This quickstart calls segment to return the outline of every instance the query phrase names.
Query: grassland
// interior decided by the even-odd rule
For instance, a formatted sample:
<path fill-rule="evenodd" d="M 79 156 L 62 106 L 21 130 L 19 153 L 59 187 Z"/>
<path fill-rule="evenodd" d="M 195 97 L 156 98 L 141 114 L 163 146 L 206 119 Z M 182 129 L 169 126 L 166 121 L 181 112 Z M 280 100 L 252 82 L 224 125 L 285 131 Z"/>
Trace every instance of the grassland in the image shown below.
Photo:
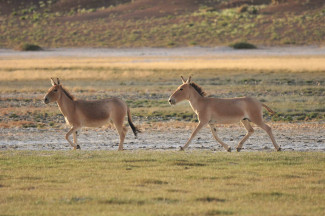
<path fill-rule="evenodd" d="M 58 127 L 63 125 L 64 119 L 55 105 L 45 106 L 41 100 L 50 86 L 49 77 L 60 77 L 63 83 L 77 98 L 96 99 L 114 96 L 122 97 L 129 104 L 135 117 L 142 122 L 150 122 L 171 120 L 186 121 L 196 121 L 196 117 L 186 102 L 173 107 L 168 104 L 167 99 L 180 83 L 180 75 L 187 76 L 192 75 L 195 82 L 203 86 L 210 97 L 226 97 L 253 96 L 267 104 L 278 113 L 272 117 L 265 113 L 266 118 L 276 121 L 296 122 L 303 121 L 324 121 L 325 87 L 324 64 L 325 60 L 323 56 L 295 57 L 238 57 L 228 56 L 221 59 L 213 57 L 177 57 L 173 58 L 165 57 L 120 57 L 98 58 L 4 58 L 0 59 L 1 109 L 1 116 L 0 123 L 1 127 L 38 127 L 42 128 L 47 126 Z"/>
<path fill-rule="evenodd" d="M 267 215 L 322 215 L 324 211 L 325 157 L 324 153 L 242 153 L 238 154 L 214 153 L 204 151 L 187 153 L 170 151 L 162 152 L 141 151 L 121 152 L 92 151 L 88 152 L 69 151 L 71 152 L 0 151 L 0 203 L 1 215 Z"/>
<path fill-rule="evenodd" d="M 322 215 L 324 211 L 325 155 L 321 152 L 252 152 L 232 153 L 205 151 L 176 152 L 167 150 L 145 151 L 138 150 L 121 152 L 105 151 L 14 151 L 0 151 L 0 215 L 207 215 Z M 179 76 L 193 76 L 193 80 L 202 86 L 209 96 L 220 97 L 255 96 L 276 111 L 277 115 L 271 117 L 265 114 L 268 121 L 294 122 L 320 122 L 312 125 L 316 131 L 321 131 L 324 126 L 325 81 L 323 56 L 293 57 L 245 57 L 223 56 L 223 59 L 212 57 L 131 57 L 97 58 L 30 58 L 8 57 L 0 58 L 0 128 L 13 128 L 5 136 L 10 136 L 16 133 L 15 129 L 23 127 L 54 128 L 64 127 L 64 120 L 55 104 L 44 106 L 42 99 L 50 85 L 49 77 L 60 77 L 62 82 L 77 98 L 94 99 L 115 96 L 123 98 L 130 105 L 134 120 L 146 129 L 159 126 L 162 131 L 167 127 L 171 130 L 178 127 L 190 131 L 196 119 L 188 104 L 184 103 L 171 107 L 167 102 L 168 97 L 181 82 Z M 323 142 L 323 138 L 320 134 L 316 139 L 308 139 L 308 142 Z M 289 149 L 291 140 L 286 139 L 282 144 Z M 279 124 L 272 128 L 279 129 L 289 125 Z M 292 139 L 303 139 L 298 137 L 291 137 L 289 133 L 284 135 Z M 299 125 L 288 126 L 296 130 Z M 299 129 L 302 133 L 307 125 Z"/>

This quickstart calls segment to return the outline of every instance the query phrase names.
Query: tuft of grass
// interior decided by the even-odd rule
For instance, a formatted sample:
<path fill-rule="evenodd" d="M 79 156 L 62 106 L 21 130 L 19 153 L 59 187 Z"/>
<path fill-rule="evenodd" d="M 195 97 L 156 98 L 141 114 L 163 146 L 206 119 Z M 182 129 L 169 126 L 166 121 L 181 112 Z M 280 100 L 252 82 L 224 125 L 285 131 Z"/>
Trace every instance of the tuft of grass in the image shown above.
<path fill-rule="evenodd" d="M 214 197 L 207 196 L 207 197 L 198 198 L 195 200 L 202 202 L 224 202 L 227 200 L 223 199 Z"/>
<path fill-rule="evenodd" d="M 235 43 L 229 45 L 229 46 L 235 49 L 255 49 L 258 48 L 254 45 L 250 43 L 246 42 L 237 42 Z"/>
<path fill-rule="evenodd" d="M 142 181 L 143 184 L 147 185 L 150 184 L 148 185 L 152 184 L 156 184 L 159 185 L 168 184 L 168 182 L 156 179 L 146 179 Z"/>

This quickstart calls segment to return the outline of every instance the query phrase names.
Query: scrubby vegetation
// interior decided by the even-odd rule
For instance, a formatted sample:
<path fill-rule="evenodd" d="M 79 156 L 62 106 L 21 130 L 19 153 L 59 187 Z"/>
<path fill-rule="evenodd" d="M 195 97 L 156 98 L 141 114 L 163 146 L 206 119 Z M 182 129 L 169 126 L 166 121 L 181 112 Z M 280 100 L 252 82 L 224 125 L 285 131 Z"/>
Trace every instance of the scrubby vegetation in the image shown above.
<path fill-rule="evenodd" d="M 166 1 L 162 0 L 139 0 L 135 1 L 125 0 L 114 0 L 106 1 L 94 0 L 90 1 L 80 0 L 76 2 L 72 0 L 52 0 L 48 1 L 30 0 L 26 1 L 11 0 L 0 2 L 0 47 L 14 48 L 26 40 L 44 47 L 155 47 L 196 46 L 206 46 L 227 45 L 236 41 L 245 41 L 258 45 L 323 45 L 325 40 L 325 8 L 324 1 L 315 0 L 301 1 L 290 0 L 286 1 L 257 0 L 249 1 L 234 0 L 230 1 L 218 0 L 189 1 L 185 0 Z"/>

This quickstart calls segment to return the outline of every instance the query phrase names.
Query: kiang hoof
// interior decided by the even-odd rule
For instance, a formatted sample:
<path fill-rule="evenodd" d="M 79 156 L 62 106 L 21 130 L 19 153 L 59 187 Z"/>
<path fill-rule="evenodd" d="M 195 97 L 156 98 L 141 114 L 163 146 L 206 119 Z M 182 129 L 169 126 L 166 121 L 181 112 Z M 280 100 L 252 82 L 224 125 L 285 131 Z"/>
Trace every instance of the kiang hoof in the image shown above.
<path fill-rule="evenodd" d="M 240 152 L 242 149 L 243 148 L 236 148 L 237 152 Z"/>
<path fill-rule="evenodd" d="M 76 148 L 76 149 L 81 150 L 81 148 L 78 144 Z"/>
<path fill-rule="evenodd" d="M 184 149 L 181 145 L 180 147 L 180 151 L 184 151 Z"/>
<path fill-rule="evenodd" d="M 227 152 L 231 152 L 231 147 L 229 147 L 227 151 Z"/>
<path fill-rule="evenodd" d="M 281 147 L 280 147 L 275 151 L 279 152 L 282 151 Z"/>

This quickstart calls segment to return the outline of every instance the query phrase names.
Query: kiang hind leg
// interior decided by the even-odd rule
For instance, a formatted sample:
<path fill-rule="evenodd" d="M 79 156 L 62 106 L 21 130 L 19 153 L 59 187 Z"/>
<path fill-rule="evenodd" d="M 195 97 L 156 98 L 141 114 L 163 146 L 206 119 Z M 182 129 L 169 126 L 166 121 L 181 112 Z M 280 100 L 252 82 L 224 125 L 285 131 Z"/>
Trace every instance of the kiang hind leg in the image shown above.
<path fill-rule="evenodd" d="M 270 138 L 276 150 L 277 151 L 281 151 L 281 147 L 279 147 L 275 140 L 274 136 L 273 135 L 271 127 L 270 128 L 267 124 L 266 125 L 263 121 L 261 125 L 257 125 L 259 126 L 264 130 L 266 131 Z"/>
<path fill-rule="evenodd" d="M 123 145 L 125 138 L 127 130 L 125 126 L 121 125 L 123 126 L 117 128 L 119 134 L 120 140 L 119 146 L 118 150 L 121 151 L 123 150 Z"/>
<path fill-rule="evenodd" d="M 264 122 L 262 118 L 262 116 L 254 116 L 256 117 L 249 119 L 258 126 L 262 128 L 262 129 L 266 131 L 266 132 L 269 136 L 276 150 L 277 151 L 281 151 L 281 147 L 279 147 L 275 140 L 274 136 L 273 135 L 271 127 L 270 127 L 266 124 Z"/>
<path fill-rule="evenodd" d="M 239 143 L 236 149 L 237 149 L 237 152 L 240 152 L 244 143 L 254 132 L 254 130 L 247 119 L 243 119 L 242 121 L 241 119 L 241 122 L 244 126 L 247 131 L 247 133 Z"/>
<path fill-rule="evenodd" d="M 127 130 L 125 126 L 123 125 L 124 117 L 122 120 L 122 118 L 120 119 L 112 119 L 116 129 L 117 129 L 120 139 L 120 141 L 118 151 L 122 151 L 123 149 L 123 145 Z"/>

